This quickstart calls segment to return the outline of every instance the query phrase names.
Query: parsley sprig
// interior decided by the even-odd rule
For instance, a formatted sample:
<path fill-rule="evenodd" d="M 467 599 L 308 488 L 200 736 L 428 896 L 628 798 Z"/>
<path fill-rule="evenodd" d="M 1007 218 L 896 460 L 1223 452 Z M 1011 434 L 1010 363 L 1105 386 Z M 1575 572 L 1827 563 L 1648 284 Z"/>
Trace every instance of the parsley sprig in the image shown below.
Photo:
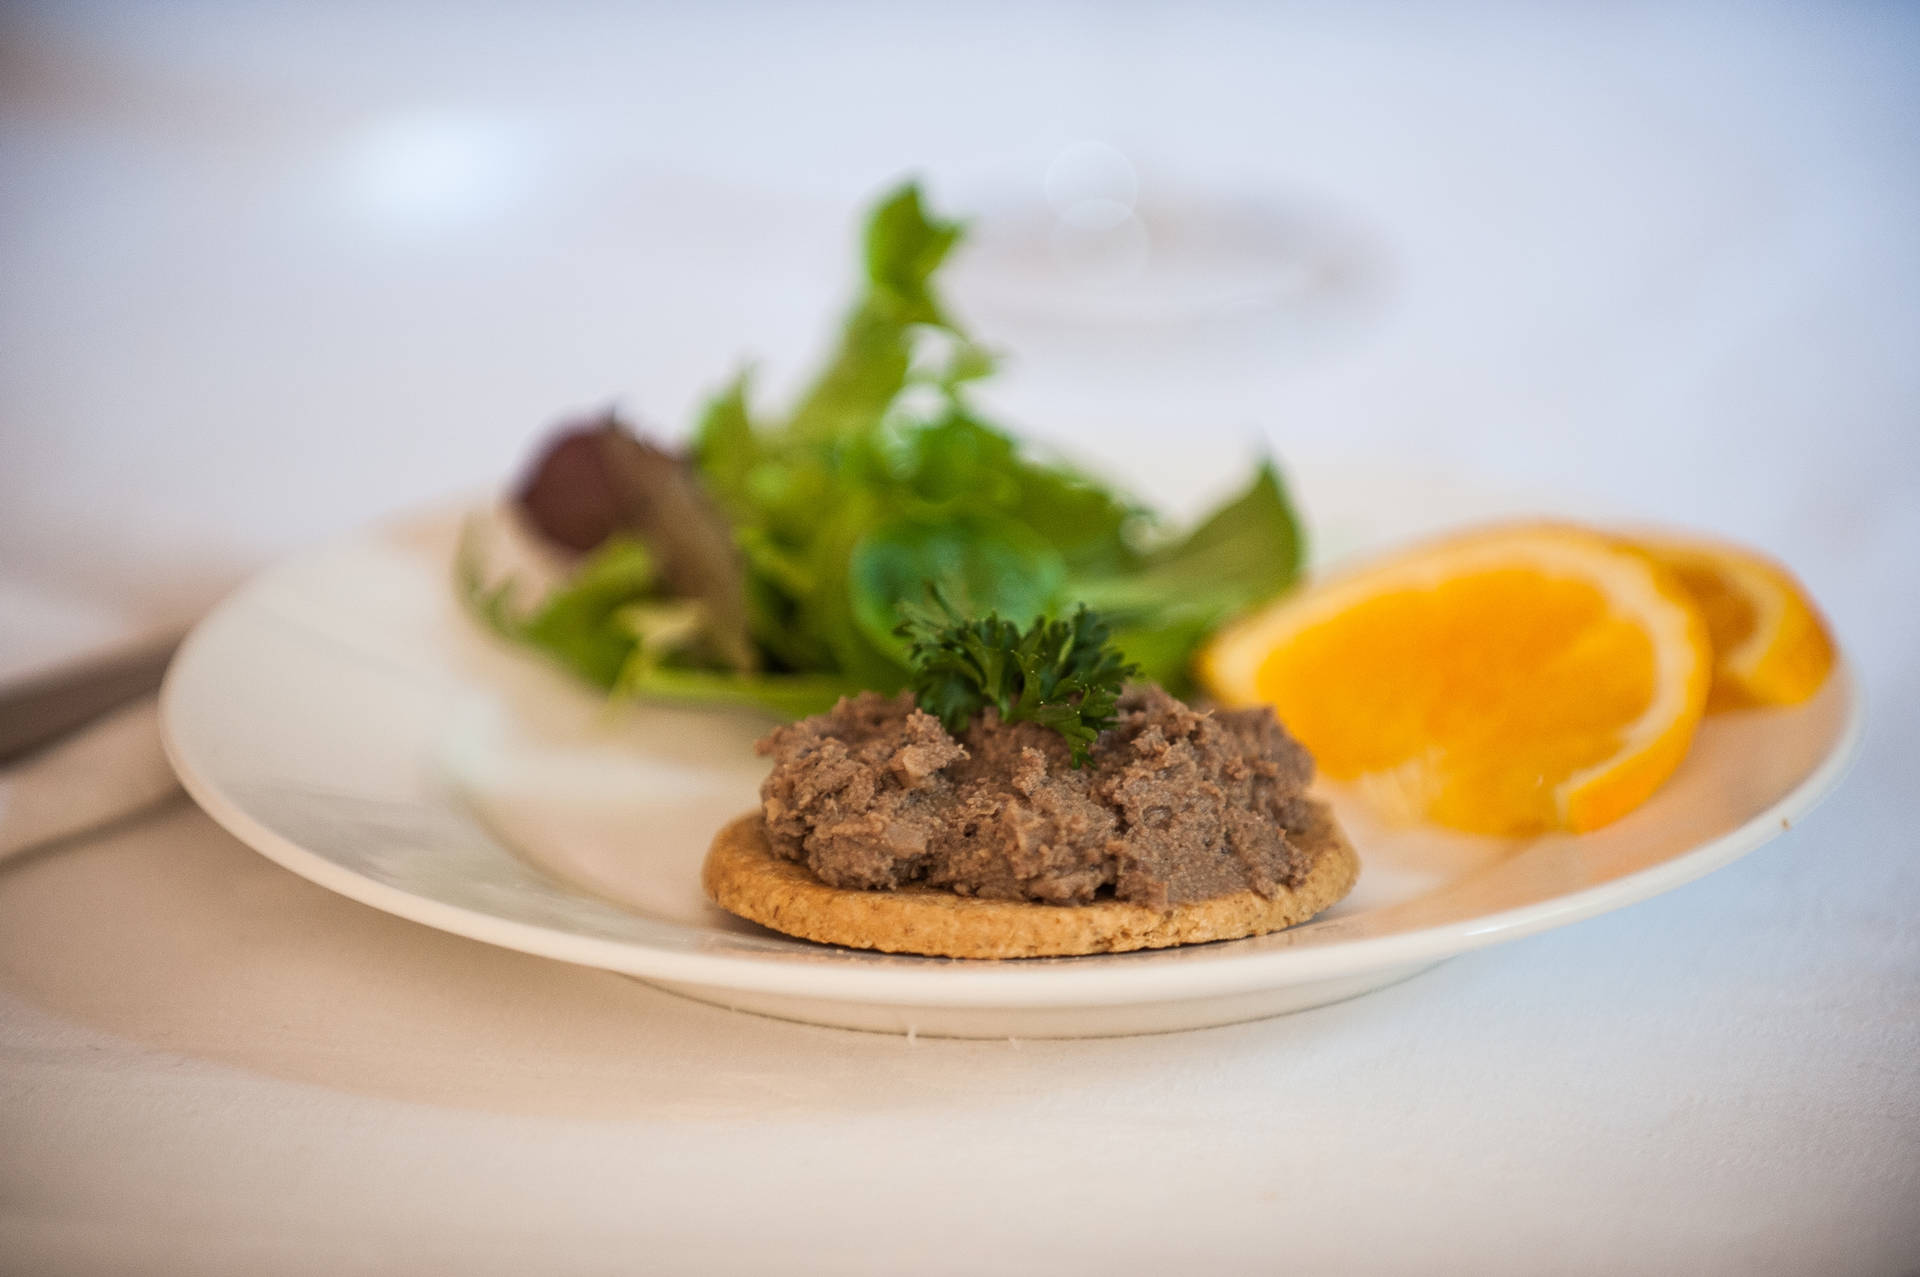
<path fill-rule="evenodd" d="M 1083 604 L 1067 619 L 1036 618 L 1025 630 L 993 613 L 972 620 L 961 615 L 937 588 L 930 588 L 928 606 L 903 605 L 897 635 L 908 640 L 909 685 L 922 709 L 940 719 L 948 731 L 958 734 L 979 711 L 992 706 L 1006 723 L 1034 722 L 1057 731 L 1071 746 L 1074 767 L 1091 763 L 1090 748 L 1101 732 L 1114 724 L 1117 699 L 1125 682 L 1139 672 L 1112 643 L 1108 622 Z"/>

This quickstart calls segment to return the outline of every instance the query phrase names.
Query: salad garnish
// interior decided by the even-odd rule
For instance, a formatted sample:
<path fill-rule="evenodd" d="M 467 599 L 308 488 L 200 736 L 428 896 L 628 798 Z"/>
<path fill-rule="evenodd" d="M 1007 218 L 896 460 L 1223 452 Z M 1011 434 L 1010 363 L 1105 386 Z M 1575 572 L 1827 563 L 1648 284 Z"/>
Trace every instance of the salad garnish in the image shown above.
<path fill-rule="evenodd" d="M 489 580 L 483 547 L 473 537 L 461 557 L 461 591 L 475 612 L 503 636 L 541 651 L 589 682 L 622 696 L 756 704 L 787 716 L 810 714 L 857 690 L 899 691 L 915 677 L 914 634 L 900 632 L 901 605 L 920 605 L 931 582 L 956 615 L 1010 627 L 1023 641 L 1083 605 L 1100 613 L 1122 660 L 1178 696 L 1191 687 L 1190 664 L 1197 646 L 1228 618 L 1289 588 L 1301 564 L 1301 532 L 1274 465 L 1262 462 L 1241 491 L 1183 535 L 1175 535 L 1144 504 L 985 419 L 969 392 L 996 362 L 950 312 L 934 283 L 964 227 L 931 215 L 911 182 L 885 196 L 867 219 L 862 286 L 826 364 L 792 408 L 780 413 L 757 403 L 744 371 L 706 406 L 684 451 L 642 437 L 611 413 L 568 427 L 541 452 L 513 503 L 525 526 L 575 563 L 568 578 L 542 598 L 528 602 L 514 583 Z"/>

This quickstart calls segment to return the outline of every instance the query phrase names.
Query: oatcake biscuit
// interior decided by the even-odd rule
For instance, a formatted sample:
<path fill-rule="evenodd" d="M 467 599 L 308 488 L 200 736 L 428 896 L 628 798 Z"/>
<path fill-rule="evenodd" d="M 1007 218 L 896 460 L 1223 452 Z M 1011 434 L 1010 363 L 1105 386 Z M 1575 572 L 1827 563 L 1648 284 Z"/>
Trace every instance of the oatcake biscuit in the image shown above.
<path fill-rule="evenodd" d="M 1313 864 L 1299 884 L 1265 897 L 1252 890 L 1173 906 L 1165 912 L 1118 900 L 1062 905 L 961 896 L 948 890 L 911 885 L 893 890 L 841 889 L 823 884 L 805 865 L 776 856 L 768 846 L 759 812 L 744 815 L 720 830 L 705 862 L 702 878 L 707 893 L 725 910 L 774 930 L 814 941 L 856 948 L 956 958 L 1013 958 L 1107 953 L 1242 938 L 1278 930 L 1304 921 L 1335 903 L 1350 890 L 1358 875 L 1358 857 L 1325 809 L 1304 840 Z"/>

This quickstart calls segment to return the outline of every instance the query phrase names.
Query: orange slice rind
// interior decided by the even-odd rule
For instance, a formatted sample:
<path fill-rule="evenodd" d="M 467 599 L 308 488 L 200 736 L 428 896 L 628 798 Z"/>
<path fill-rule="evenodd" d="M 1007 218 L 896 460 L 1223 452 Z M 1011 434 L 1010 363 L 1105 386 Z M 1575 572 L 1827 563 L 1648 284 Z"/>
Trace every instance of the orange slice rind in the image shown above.
<path fill-rule="evenodd" d="M 1679 580 L 1706 622 L 1714 655 L 1713 675 L 1707 711 L 1799 704 L 1813 696 L 1826 681 L 1835 663 L 1835 644 L 1820 612 L 1792 574 L 1780 564 L 1752 550 L 1696 537 L 1656 533 L 1630 536 L 1625 543 L 1653 559 Z"/>

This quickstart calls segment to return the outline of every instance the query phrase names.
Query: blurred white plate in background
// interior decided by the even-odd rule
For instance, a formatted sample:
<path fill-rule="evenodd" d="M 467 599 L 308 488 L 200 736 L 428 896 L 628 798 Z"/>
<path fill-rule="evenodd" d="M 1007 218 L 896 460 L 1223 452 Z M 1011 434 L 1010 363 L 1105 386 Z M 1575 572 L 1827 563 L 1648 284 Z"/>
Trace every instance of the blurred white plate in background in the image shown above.
<path fill-rule="evenodd" d="M 1321 201 L 1271 190 L 1220 189 L 1171 176 L 1105 143 L 1088 140 L 1067 145 L 1054 155 L 1035 191 L 989 184 L 966 195 L 968 233 L 952 267 L 950 285 L 958 309 L 986 333 L 1043 366 L 1076 351 L 1110 369 L 1138 358 L 1159 369 L 1183 358 L 1203 357 L 1223 344 L 1257 350 L 1265 361 L 1304 349 L 1349 328 L 1383 301 L 1390 273 L 1384 248 L 1361 223 Z"/>

